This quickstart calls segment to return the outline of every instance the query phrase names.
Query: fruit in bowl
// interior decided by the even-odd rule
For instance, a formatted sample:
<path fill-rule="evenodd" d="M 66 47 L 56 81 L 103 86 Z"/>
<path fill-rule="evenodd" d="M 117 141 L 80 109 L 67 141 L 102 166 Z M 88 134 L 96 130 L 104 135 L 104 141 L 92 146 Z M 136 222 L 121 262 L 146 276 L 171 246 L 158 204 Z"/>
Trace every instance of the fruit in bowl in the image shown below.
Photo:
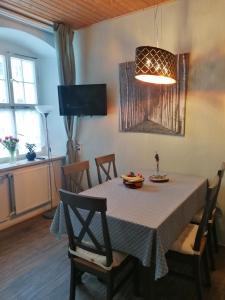
<path fill-rule="evenodd" d="M 121 176 L 123 180 L 123 182 L 127 187 L 132 188 L 141 188 L 143 184 L 144 178 L 142 174 L 140 173 L 135 174 L 134 172 L 130 172 L 126 175 L 123 175 Z"/>

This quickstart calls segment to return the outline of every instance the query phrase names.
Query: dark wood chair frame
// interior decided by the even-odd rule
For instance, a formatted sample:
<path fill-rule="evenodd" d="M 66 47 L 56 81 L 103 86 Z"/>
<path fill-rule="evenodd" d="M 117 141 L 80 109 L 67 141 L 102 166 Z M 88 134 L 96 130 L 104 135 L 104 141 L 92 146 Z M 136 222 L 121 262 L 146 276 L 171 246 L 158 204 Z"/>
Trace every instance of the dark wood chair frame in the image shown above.
<path fill-rule="evenodd" d="M 103 156 L 100 157 L 96 157 L 95 159 L 97 170 L 98 177 L 99 183 L 100 185 L 103 181 L 101 173 L 102 170 L 106 177 L 105 181 L 112 179 L 110 175 L 111 167 L 112 166 L 113 173 L 114 177 L 117 177 L 117 173 L 115 161 L 115 154 L 111 154 Z M 105 166 L 105 165 L 107 164 L 107 170 Z"/>
<path fill-rule="evenodd" d="M 215 263 L 213 251 L 214 247 L 217 253 L 218 251 L 218 243 L 216 227 L 216 219 L 215 221 L 216 215 L 216 207 L 218 196 L 220 190 L 221 184 L 224 174 L 224 170 L 222 169 L 220 170 L 218 170 L 217 175 L 218 179 L 218 183 L 216 192 L 213 203 L 212 204 L 211 212 L 209 216 L 208 233 L 208 241 L 207 245 L 208 249 L 210 262 L 210 266 L 212 270 L 215 270 Z M 207 199 L 205 200 L 208 201 Z M 207 206 L 207 202 L 206 203 Z"/>
<path fill-rule="evenodd" d="M 183 263 L 184 256 L 189 262 L 189 263 L 193 265 L 193 272 L 195 279 L 197 292 L 199 300 L 203 300 L 202 279 L 202 258 L 203 262 L 206 285 L 210 287 L 211 283 L 208 262 L 208 253 L 207 240 L 209 229 L 209 220 L 213 210 L 216 201 L 219 184 L 218 184 L 210 188 L 208 185 L 207 192 L 206 201 L 207 205 L 205 205 L 204 210 L 203 216 L 200 224 L 199 225 L 194 244 L 193 249 L 196 253 L 196 254 L 191 255 L 169 251 L 166 256 L 169 258 L 174 256 Z"/>
<path fill-rule="evenodd" d="M 62 166 L 62 170 L 64 179 L 64 188 L 72 192 L 78 193 L 82 191 L 83 191 L 82 182 L 84 175 L 84 173 L 86 173 L 88 188 L 92 187 L 91 179 L 89 169 L 89 161 L 80 161 L 82 162 L 77 162 L 67 165 Z"/>
<path fill-rule="evenodd" d="M 64 209 L 66 225 L 69 242 L 69 248 L 75 252 L 77 247 L 106 257 L 106 267 L 110 267 L 113 261 L 113 256 L 106 214 L 107 207 L 105 198 L 90 197 L 73 193 L 61 189 L 59 190 Z M 118 291 L 123 283 L 133 274 L 137 266 L 137 260 L 128 255 L 120 266 L 107 270 L 96 264 L 90 262 L 69 252 L 68 253 L 71 263 L 70 292 L 70 300 L 74 300 L 76 292 L 76 285 L 79 281 L 79 275 L 85 272 L 91 273 L 107 284 L 107 300 L 111 300 Z M 103 243 L 101 244 L 90 227 L 91 222 L 95 214 L 100 214 L 102 230 Z M 80 223 L 81 229 L 78 235 L 75 235 L 70 216 L 69 208 L 72 210 L 75 216 Z M 120 283 L 115 286 L 115 277 L 129 264 L 128 270 L 122 277 Z M 92 243 L 91 245 L 84 242 L 83 239 L 87 234 Z M 84 218 L 79 209 L 87 211 L 87 216 Z"/>
<path fill-rule="evenodd" d="M 215 242 L 214 243 L 214 246 L 217 253 L 218 251 L 218 241 L 216 228 L 216 206 L 218 198 L 218 195 L 220 190 L 221 184 L 224 174 L 224 169 L 219 169 L 217 175 L 219 177 L 219 181 L 217 193 L 216 197 L 216 201 L 215 201 L 213 209 L 212 214 L 210 217 L 210 224 L 211 222 L 210 228 L 212 233 L 213 241 L 211 243 Z M 213 215 L 214 210 L 215 212 Z"/>

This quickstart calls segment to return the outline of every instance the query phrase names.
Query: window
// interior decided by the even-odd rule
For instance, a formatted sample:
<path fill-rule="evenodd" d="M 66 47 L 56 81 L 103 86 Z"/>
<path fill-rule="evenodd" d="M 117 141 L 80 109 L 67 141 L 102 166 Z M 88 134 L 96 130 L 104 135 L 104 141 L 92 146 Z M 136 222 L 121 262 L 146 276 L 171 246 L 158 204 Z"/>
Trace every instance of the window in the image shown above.
<path fill-rule="evenodd" d="M 36 75 L 35 60 L 29 58 L 16 56 L 0 55 L 0 138 L 4 138 L 6 136 L 16 136 L 19 140 L 18 148 L 19 154 L 24 154 L 28 151 L 25 147 L 25 143 L 36 143 L 36 151 L 40 151 L 43 144 L 41 132 L 42 121 L 39 113 L 35 109 L 35 105 L 38 104 L 37 92 Z M 0 144 L 0 159 L 10 156 L 7 150 Z"/>
<path fill-rule="evenodd" d="M 10 102 L 8 101 L 7 84 L 6 67 L 5 57 L 2 55 L 0 55 L 0 103 L 6 103 Z"/>

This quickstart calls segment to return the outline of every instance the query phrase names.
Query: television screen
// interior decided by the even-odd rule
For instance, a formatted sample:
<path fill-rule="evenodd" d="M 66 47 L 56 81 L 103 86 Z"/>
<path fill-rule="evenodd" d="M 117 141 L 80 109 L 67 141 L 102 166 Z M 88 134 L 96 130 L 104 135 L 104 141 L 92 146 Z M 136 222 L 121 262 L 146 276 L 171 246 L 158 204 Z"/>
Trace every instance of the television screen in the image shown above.
<path fill-rule="evenodd" d="M 106 84 L 89 84 L 87 85 L 78 85 L 58 86 L 59 105 L 60 115 L 67 116 L 72 115 L 83 116 L 87 115 L 91 116 L 96 115 L 107 115 L 107 103 L 106 88 Z"/>

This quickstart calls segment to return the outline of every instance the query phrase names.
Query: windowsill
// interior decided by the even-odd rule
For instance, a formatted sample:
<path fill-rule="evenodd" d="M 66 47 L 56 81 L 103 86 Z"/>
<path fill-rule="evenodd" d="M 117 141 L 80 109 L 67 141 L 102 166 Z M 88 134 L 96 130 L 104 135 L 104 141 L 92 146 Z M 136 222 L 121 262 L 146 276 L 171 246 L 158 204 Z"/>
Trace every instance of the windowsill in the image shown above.
<path fill-rule="evenodd" d="M 66 156 L 54 156 L 50 159 L 47 158 L 47 156 L 41 156 L 45 159 L 36 159 L 33 161 L 29 161 L 26 159 L 18 160 L 14 162 L 2 163 L 0 165 L 0 172 L 3 172 L 16 169 L 23 167 L 26 167 L 34 165 L 41 164 L 48 162 L 52 160 L 53 161 L 66 158 L 64 157 Z"/>

